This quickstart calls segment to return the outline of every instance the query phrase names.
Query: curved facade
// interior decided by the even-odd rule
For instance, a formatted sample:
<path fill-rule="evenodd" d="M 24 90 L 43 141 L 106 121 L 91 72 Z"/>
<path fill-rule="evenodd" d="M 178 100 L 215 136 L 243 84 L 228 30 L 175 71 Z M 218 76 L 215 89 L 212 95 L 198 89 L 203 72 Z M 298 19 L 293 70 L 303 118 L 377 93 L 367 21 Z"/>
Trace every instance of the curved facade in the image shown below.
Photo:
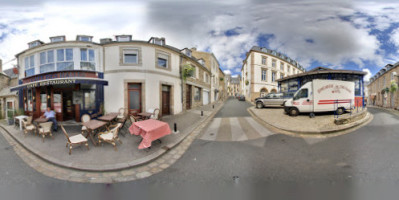
<path fill-rule="evenodd" d="M 241 83 L 241 90 L 246 99 L 253 101 L 255 98 L 266 95 L 268 93 L 272 92 L 276 92 L 278 89 L 277 79 L 279 79 L 291 75 L 301 73 L 305 71 L 305 69 L 295 61 L 288 57 L 278 52 L 265 48 L 254 46 L 247 54 L 246 58 L 243 62 L 243 65 L 241 71 L 242 80 Z"/>

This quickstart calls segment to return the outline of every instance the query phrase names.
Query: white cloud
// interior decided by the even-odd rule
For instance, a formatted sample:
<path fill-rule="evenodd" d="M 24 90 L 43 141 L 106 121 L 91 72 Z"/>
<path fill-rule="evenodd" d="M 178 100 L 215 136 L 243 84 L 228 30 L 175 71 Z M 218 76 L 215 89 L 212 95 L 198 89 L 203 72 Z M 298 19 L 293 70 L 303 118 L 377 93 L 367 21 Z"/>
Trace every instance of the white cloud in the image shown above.
<path fill-rule="evenodd" d="M 223 73 L 226 75 L 231 74 L 231 71 L 229 70 L 223 70 Z"/>
<path fill-rule="evenodd" d="M 362 71 L 367 73 L 364 77 L 364 81 L 367 81 L 367 83 L 372 76 L 371 71 L 369 69 L 365 68 L 366 69 L 362 69 Z"/>
<path fill-rule="evenodd" d="M 396 47 L 399 47 L 399 28 L 397 29 L 395 29 L 392 33 L 391 35 L 390 40 Z M 399 50 L 398 51 L 399 53 Z"/>

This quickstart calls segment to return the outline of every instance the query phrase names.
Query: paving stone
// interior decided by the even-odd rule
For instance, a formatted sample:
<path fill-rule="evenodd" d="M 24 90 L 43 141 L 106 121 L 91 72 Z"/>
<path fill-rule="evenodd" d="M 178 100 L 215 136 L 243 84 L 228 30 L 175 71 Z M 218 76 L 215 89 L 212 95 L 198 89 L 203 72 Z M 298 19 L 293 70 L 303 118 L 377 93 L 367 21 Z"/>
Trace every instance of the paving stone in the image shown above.
<path fill-rule="evenodd" d="M 169 167 L 169 165 L 167 164 L 163 164 L 159 166 L 160 168 L 165 169 Z"/>
<path fill-rule="evenodd" d="M 131 176 L 137 173 L 136 172 L 136 171 L 130 169 L 128 170 L 121 171 L 121 174 L 124 176 Z"/>
<path fill-rule="evenodd" d="M 146 171 L 138 173 L 136 175 L 137 178 L 144 178 L 148 177 L 152 175 L 150 172 Z"/>

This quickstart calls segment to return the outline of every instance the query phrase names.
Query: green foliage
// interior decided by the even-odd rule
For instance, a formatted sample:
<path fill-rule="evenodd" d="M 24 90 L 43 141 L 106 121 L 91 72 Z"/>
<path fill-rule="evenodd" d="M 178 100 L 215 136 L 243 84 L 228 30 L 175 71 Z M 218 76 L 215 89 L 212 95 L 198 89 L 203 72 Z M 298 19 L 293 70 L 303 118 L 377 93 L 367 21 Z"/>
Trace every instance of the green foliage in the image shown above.
<path fill-rule="evenodd" d="M 7 114 L 9 119 L 13 119 L 14 117 L 14 111 L 7 111 Z"/>
<path fill-rule="evenodd" d="M 391 84 L 389 90 L 392 94 L 393 93 L 397 91 L 398 89 L 398 84 L 393 80 L 392 79 Z"/>
<path fill-rule="evenodd" d="M 224 78 L 222 77 L 221 76 L 220 81 L 224 81 Z"/>
<path fill-rule="evenodd" d="M 249 85 L 249 81 L 247 79 L 245 82 L 245 85 Z"/>
<path fill-rule="evenodd" d="M 192 77 L 194 73 L 195 69 L 191 64 L 185 64 L 184 66 L 183 64 L 182 72 L 182 76 L 184 81 L 187 81 L 185 80 L 189 77 Z"/>

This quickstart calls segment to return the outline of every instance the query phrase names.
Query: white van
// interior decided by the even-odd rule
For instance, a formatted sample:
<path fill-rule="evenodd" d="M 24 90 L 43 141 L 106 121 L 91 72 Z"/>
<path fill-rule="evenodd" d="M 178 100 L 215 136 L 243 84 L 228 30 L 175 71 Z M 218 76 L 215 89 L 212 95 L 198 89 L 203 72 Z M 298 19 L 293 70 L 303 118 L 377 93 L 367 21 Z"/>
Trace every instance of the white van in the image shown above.
<path fill-rule="evenodd" d="M 319 80 L 315 79 L 314 81 L 308 82 L 301 87 L 294 95 L 292 99 L 286 101 L 284 107 L 285 112 L 292 116 L 296 116 L 300 113 L 310 113 L 321 112 L 336 111 L 337 114 L 343 114 L 345 110 L 351 109 L 354 104 L 355 94 L 354 87 L 354 82 L 334 80 Z"/>

